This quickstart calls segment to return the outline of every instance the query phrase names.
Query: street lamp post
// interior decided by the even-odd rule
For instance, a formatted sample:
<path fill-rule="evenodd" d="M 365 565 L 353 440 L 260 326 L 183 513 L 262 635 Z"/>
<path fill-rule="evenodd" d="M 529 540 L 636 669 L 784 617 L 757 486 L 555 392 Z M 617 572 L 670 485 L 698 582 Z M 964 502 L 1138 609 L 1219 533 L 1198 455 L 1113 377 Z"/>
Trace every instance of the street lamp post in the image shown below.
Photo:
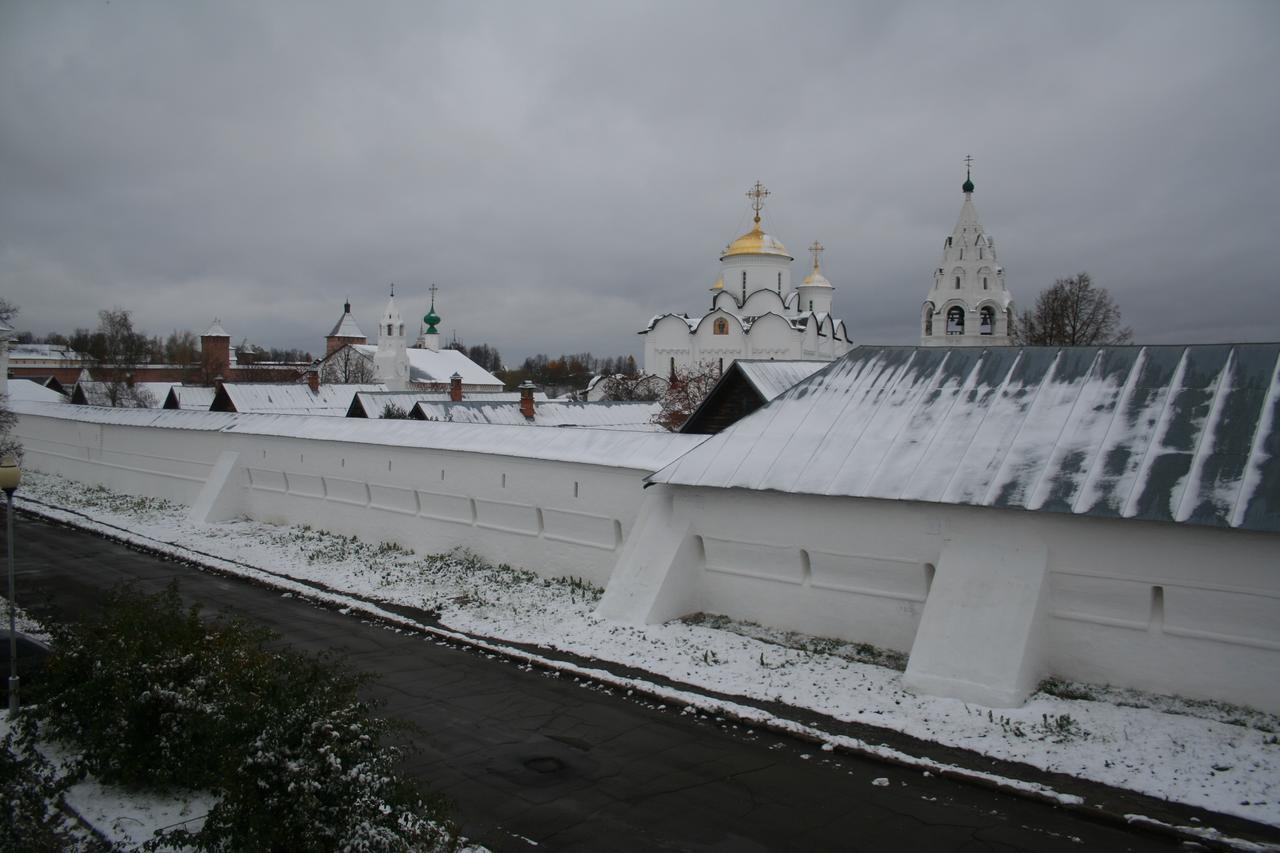
<path fill-rule="evenodd" d="M 11 716 L 16 714 L 18 708 L 19 682 L 17 667 L 16 616 L 14 549 L 14 494 L 20 482 L 21 473 L 14 456 L 6 455 L 0 462 L 0 488 L 6 496 L 9 625 L 10 633 L 10 675 L 8 685 L 8 708 Z"/>

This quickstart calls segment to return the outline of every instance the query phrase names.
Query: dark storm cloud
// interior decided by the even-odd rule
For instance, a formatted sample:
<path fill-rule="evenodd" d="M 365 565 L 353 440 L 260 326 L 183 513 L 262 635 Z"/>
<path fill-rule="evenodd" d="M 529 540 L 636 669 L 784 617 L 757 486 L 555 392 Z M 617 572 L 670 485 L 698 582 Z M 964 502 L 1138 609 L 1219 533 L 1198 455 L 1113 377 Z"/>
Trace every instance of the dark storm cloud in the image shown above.
<path fill-rule="evenodd" d="M 962 156 L 974 154 L 978 212 L 995 239 L 1015 299 L 1026 305 L 1055 278 L 1086 269 L 1115 295 L 1143 342 L 1280 338 L 1270 247 L 1279 224 L 1280 173 L 1272 150 L 1279 135 L 1280 8 L 1272 4 L 699 4 L 113 3 L 4 2 L 0 12 L 0 293 L 22 307 L 19 326 L 39 333 L 95 324 L 98 307 L 127 306 L 149 332 L 202 328 L 217 314 L 234 337 L 316 350 L 348 295 L 369 332 L 393 280 L 409 317 L 425 311 L 429 283 L 439 283 L 445 334 L 496 345 L 512 361 L 532 351 L 639 352 L 638 327 L 659 310 L 702 310 L 718 269 L 718 250 L 750 224 L 743 192 L 758 177 L 773 191 L 765 222 L 805 265 L 807 243 L 820 238 L 840 313 L 858 341 L 915 343 L 916 315 L 961 202 Z"/>

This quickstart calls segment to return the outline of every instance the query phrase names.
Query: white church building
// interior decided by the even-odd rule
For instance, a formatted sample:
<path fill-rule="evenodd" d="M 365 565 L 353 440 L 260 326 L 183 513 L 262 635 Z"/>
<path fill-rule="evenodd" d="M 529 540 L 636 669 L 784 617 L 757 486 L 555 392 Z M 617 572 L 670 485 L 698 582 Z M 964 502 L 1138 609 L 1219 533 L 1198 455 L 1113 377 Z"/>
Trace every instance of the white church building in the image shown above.
<path fill-rule="evenodd" d="M 344 359 L 359 360 L 369 366 L 356 371 L 363 379 L 384 385 L 391 391 L 427 391 L 449 389 L 457 376 L 462 390 L 469 393 L 500 393 L 504 387 L 502 380 L 472 360 L 464 353 L 449 347 L 441 347 L 438 326 L 442 319 L 436 311 L 433 284 L 431 305 L 423 320 L 424 327 L 413 346 L 408 346 L 403 317 L 397 303 L 393 287 L 377 327 L 377 345 L 369 344 L 351 317 L 349 302 L 329 337 L 325 364 L 340 364 Z"/>
<path fill-rule="evenodd" d="M 1013 301 L 1006 287 L 1003 268 L 998 264 L 993 239 L 983 231 L 973 201 L 974 185 L 968 172 L 962 188 L 964 200 L 960 214 L 952 234 L 945 239 L 942 260 L 934 272 L 934 283 L 923 305 L 921 313 L 921 346 L 1004 346 L 1010 344 L 1010 331 L 1013 321 Z"/>
<path fill-rule="evenodd" d="M 813 268 L 798 286 L 792 286 L 791 269 L 793 258 L 780 240 L 762 229 L 760 212 L 769 191 L 758 182 L 748 193 L 754 212 L 754 227 L 727 246 L 721 256 L 721 275 L 712 288 L 711 308 L 701 317 L 672 313 L 656 315 L 640 333 L 645 336 L 644 373 L 667 377 L 676 367 L 682 370 L 710 366 L 722 371 L 737 359 L 816 359 L 829 361 L 844 355 L 852 346 L 843 321 L 835 318 L 832 309 L 834 287 L 821 271 L 819 257 L 823 248 L 817 241 L 809 248 L 813 255 Z"/>

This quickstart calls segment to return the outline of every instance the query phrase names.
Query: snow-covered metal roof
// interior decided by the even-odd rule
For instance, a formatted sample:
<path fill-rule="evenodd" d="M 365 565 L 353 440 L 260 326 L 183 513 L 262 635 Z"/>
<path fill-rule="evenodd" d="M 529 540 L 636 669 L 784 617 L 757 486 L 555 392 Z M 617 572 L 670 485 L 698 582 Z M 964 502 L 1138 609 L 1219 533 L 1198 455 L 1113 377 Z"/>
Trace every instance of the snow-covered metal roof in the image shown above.
<path fill-rule="evenodd" d="M 459 351 L 451 349 L 432 350 L 413 347 L 406 349 L 410 365 L 410 382 L 449 384 L 454 373 L 460 374 L 464 385 L 477 385 L 492 386 L 500 390 L 503 386 L 503 382 Z M 353 348 L 372 359 L 378 348 L 370 344 L 357 345 Z"/>
<path fill-rule="evenodd" d="M 69 401 L 66 396 L 37 382 L 19 378 L 8 379 L 7 386 L 7 396 L 9 401 L 44 402 L 65 404 Z"/>
<path fill-rule="evenodd" d="M 786 390 L 829 364 L 829 361 L 805 360 L 761 360 L 739 359 L 734 362 L 742 372 L 745 377 L 766 401 L 774 399 Z"/>
<path fill-rule="evenodd" d="M 63 345 L 47 344 L 21 344 L 9 343 L 9 355 L 11 360 L 26 362 L 52 362 L 51 367 L 56 367 L 58 362 L 72 362 L 79 363 L 84 361 L 88 358 L 82 354 Z"/>
<path fill-rule="evenodd" d="M 12 401 L 11 410 L 20 415 L 27 414 L 52 417 L 83 423 L 112 424 L 177 429 L 204 430 L 221 430 L 243 416 L 235 413 L 185 411 L 179 410 L 99 407 L 95 406 L 59 405 L 43 402 L 18 401 Z"/>
<path fill-rule="evenodd" d="M 171 388 L 178 383 L 170 382 L 137 382 L 130 386 L 123 386 L 117 390 L 117 407 L 136 408 L 158 408 L 162 406 Z M 71 402 L 85 405 L 111 407 L 110 383 L 99 381 L 78 381 L 71 392 Z"/>
<path fill-rule="evenodd" d="M 215 388 L 207 386 L 197 386 L 175 385 L 170 390 L 163 403 L 163 408 L 205 411 L 209 410 L 215 396 Z"/>
<path fill-rule="evenodd" d="M 230 336 L 221 325 L 219 318 L 215 318 L 211 324 L 201 335 L 201 337 L 224 337 L 229 338 Z"/>
<path fill-rule="evenodd" d="M 533 421 L 524 417 L 517 402 L 495 403 L 465 400 L 461 402 L 417 402 L 414 417 L 425 420 L 459 423 L 508 424 L 564 427 L 576 426 L 600 429 L 621 429 L 647 431 L 664 431 L 664 427 L 651 422 L 660 409 L 658 402 L 618 402 L 608 401 L 586 402 L 558 401 L 535 404 Z"/>
<path fill-rule="evenodd" d="M 355 395 L 347 412 L 347 417 L 359 417 L 380 418 L 386 405 L 391 404 L 403 409 L 406 413 L 410 412 L 418 402 L 451 402 L 450 391 L 440 392 L 362 392 Z M 517 403 L 520 398 L 520 392 L 490 392 L 469 390 L 464 392 L 464 401 L 491 403 Z M 545 392 L 535 391 L 534 396 L 535 403 L 545 402 L 549 400 Z"/>
<path fill-rule="evenodd" d="M 355 394 L 363 392 L 386 391 L 386 385 L 360 384 L 323 384 L 314 392 L 305 383 L 223 383 L 214 402 L 221 410 L 226 404 L 220 398 L 224 393 L 230 410 L 242 413 L 267 413 L 297 415 L 345 416 Z"/>
<path fill-rule="evenodd" d="M 924 501 L 1175 522 L 1280 532 L 1280 343 L 1205 346 L 990 348 L 859 347 L 649 478 L 655 482 L 787 492 Z"/>
<path fill-rule="evenodd" d="M 348 310 L 344 312 L 335 325 L 327 337 L 359 338 L 367 340 L 367 336 L 360 330 L 352 314 Z"/>
<path fill-rule="evenodd" d="M 477 453 L 588 464 L 647 472 L 659 469 L 705 440 L 705 436 L 581 428 L 465 424 L 373 419 L 338 419 L 329 417 L 149 409 L 117 409 L 72 406 L 16 401 L 11 408 L 20 415 L 29 414 L 83 422 L 218 431 L 237 434 L 288 437 L 388 446 Z"/>

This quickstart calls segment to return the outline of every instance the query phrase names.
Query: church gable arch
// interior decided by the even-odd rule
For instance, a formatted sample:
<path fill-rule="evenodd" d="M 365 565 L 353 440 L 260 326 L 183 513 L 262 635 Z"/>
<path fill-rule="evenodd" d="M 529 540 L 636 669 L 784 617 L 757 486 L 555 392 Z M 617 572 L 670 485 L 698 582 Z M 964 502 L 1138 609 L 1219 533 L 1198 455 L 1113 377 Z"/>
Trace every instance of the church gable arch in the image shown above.
<path fill-rule="evenodd" d="M 782 313 L 786 310 L 786 304 L 783 299 L 776 291 L 768 289 L 759 289 L 749 294 L 742 308 L 744 314 L 750 316 L 758 316 L 773 312 Z"/>
<path fill-rule="evenodd" d="M 722 341 L 725 336 L 731 337 L 741 335 L 744 331 L 741 319 L 734 314 L 718 309 L 703 316 L 698 322 L 694 332 L 700 339 L 705 338 L 720 337 Z"/>

